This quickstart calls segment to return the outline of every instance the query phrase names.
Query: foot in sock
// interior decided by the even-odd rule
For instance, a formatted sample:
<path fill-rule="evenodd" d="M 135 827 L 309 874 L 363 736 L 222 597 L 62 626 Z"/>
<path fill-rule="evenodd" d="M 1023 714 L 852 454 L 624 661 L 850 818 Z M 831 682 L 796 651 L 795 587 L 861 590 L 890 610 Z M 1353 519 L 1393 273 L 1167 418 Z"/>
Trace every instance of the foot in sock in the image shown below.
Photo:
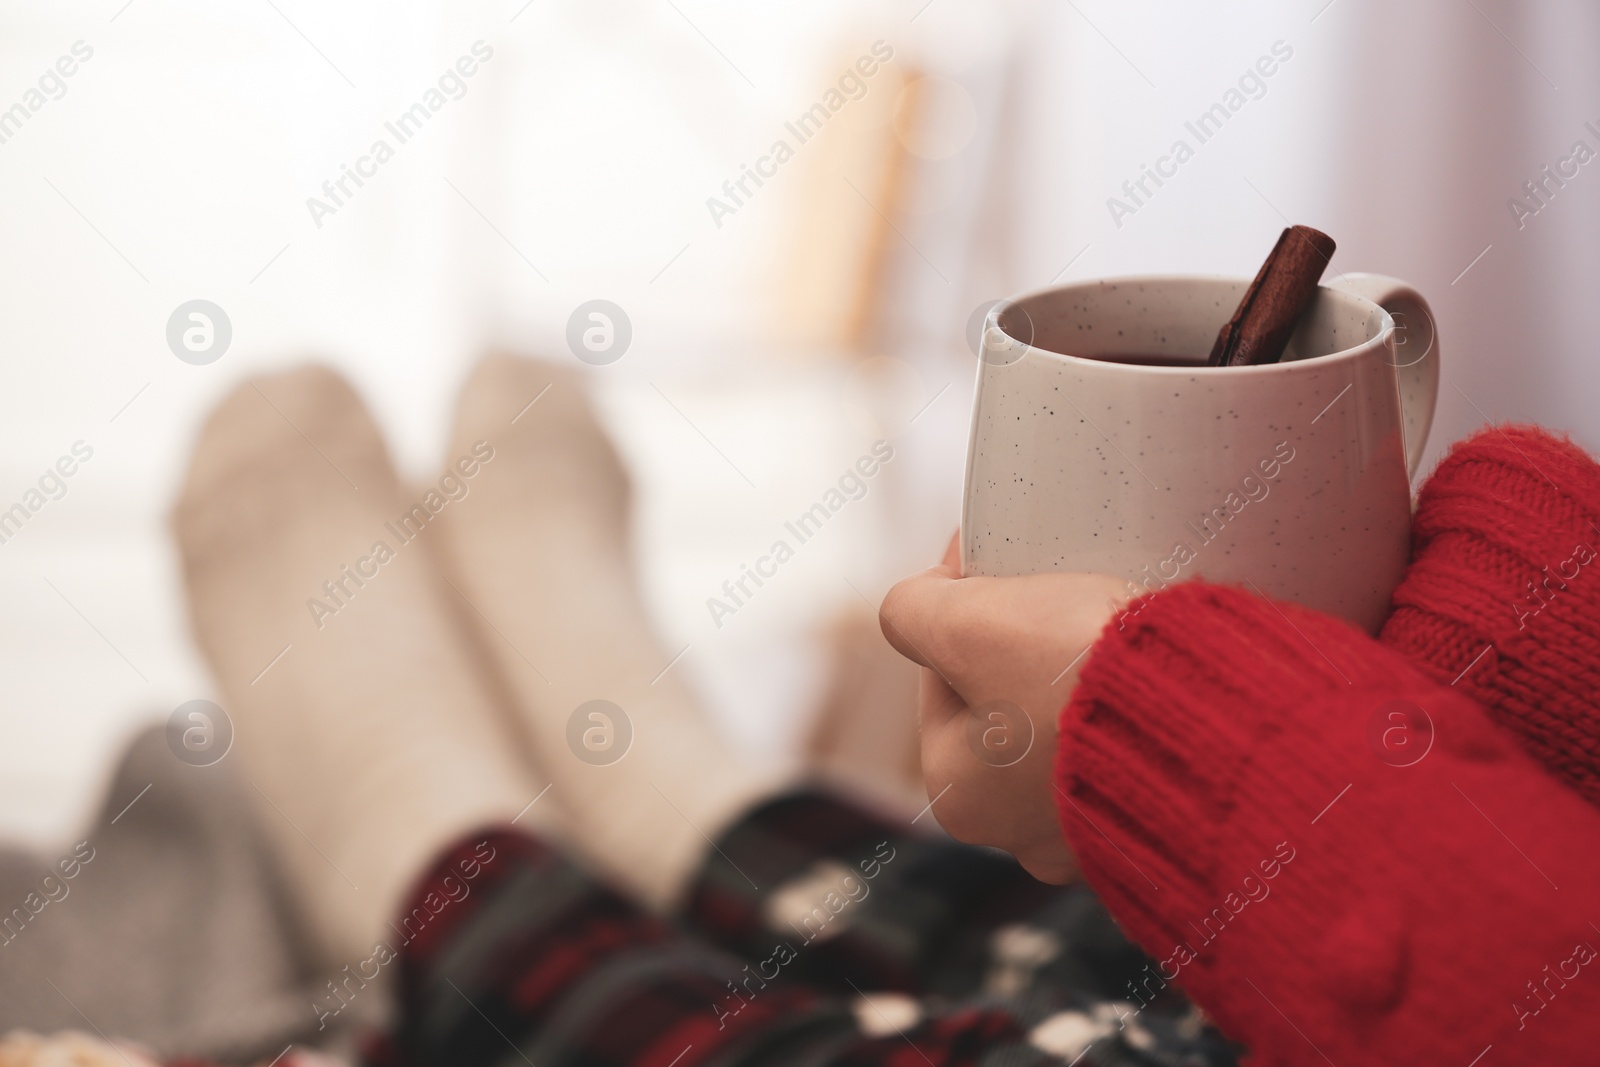
<path fill-rule="evenodd" d="M 494 355 L 480 363 L 462 391 L 451 456 L 490 447 L 495 458 L 477 475 L 468 497 L 445 510 L 436 521 L 449 557 L 444 567 L 473 608 L 483 643 L 497 662 L 517 705 L 517 716 L 571 823 L 570 845 L 604 877 L 651 907 L 666 909 L 677 901 L 720 831 L 783 783 L 728 747 L 669 664 L 674 656 L 653 634 L 638 589 L 628 548 L 629 486 L 622 465 L 584 397 L 578 377 L 548 364 Z M 576 708 L 598 698 L 620 707 L 633 734 L 624 754 L 611 763 L 603 746 L 620 743 L 626 727 L 583 716 L 569 734 Z M 585 732 L 601 750 L 580 755 Z"/>
<path fill-rule="evenodd" d="M 193 630 L 236 728 L 233 756 L 246 776 L 322 946 L 333 963 L 365 957 L 381 937 L 411 881 L 444 845 L 481 825 L 514 819 L 543 786 L 517 758 L 469 656 L 468 638 L 455 623 L 425 543 L 400 541 L 385 524 L 407 510 L 377 430 L 348 384 L 326 369 L 306 368 L 245 383 L 218 406 L 201 433 L 174 516 Z M 554 807 L 545 797 L 517 822 L 521 828 L 550 830 Z"/>

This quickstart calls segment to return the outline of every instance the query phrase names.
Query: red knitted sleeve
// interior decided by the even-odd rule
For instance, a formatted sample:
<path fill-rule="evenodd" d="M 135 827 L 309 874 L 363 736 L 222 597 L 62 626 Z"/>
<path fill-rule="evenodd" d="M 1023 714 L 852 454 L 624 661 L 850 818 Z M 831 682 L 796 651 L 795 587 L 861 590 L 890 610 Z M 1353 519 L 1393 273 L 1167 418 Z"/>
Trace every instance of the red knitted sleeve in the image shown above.
<path fill-rule="evenodd" d="M 1490 427 L 1457 446 L 1423 487 L 1414 526 L 1413 560 L 1379 640 L 1413 658 L 1431 678 L 1470 694 L 1544 764 L 1593 803 L 1600 805 L 1600 518 L 1600 467 L 1575 445 L 1534 427 Z"/>
<path fill-rule="evenodd" d="M 1057 773 L 1062 826 L 1089 880 L 1130 935 L 1157 961 L 1127 998 L 1142 1006 L 1168 982 L 1180 985 L 1262 1064 L 1471 1063 L 1492 1045 L 1499 1063 L 1571 1062 L 1600 1043 L 1600 927 L 1600 813 L 1546 772 L 1469 697 L 1426 676 L 1407 659 L 1336 619 L 1232 589 L 1190 583 L 1151 596 L 1125 626 L 1103 635 L 1063 716 Z"/>

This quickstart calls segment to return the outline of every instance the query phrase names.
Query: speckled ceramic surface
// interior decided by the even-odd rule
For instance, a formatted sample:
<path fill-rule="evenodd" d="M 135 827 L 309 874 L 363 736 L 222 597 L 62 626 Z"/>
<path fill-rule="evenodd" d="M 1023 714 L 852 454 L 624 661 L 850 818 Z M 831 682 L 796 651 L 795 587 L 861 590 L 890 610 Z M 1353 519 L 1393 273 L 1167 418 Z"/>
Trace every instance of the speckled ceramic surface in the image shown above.
<path fill-rule="evenodd" d="M 1248 284 L 1245 278 L 1141 277 L 1074 284 L 1021 297 L 996 309 L 984 333 L 969 449 L 961 541 L 964 573 L 999 575 L 1058 570 L 1103 572 L 1124 577 L 1144 591 L 1199 575 L 1305 604 L 1375 631 L 1407 561 L 1411 509 L 1409 475 L 1421 454 L 1437 395 L 1439 354 L 1430 313 L 1421 295 L 1396 280 L 1373 275 L 1347 275 L 1322 288 L 1278 365 L 1207 369 L 1204 356 Z M 1073 353 L 1195 356 L 1196 367 L 1134 365 L 1084 358 Z"/>

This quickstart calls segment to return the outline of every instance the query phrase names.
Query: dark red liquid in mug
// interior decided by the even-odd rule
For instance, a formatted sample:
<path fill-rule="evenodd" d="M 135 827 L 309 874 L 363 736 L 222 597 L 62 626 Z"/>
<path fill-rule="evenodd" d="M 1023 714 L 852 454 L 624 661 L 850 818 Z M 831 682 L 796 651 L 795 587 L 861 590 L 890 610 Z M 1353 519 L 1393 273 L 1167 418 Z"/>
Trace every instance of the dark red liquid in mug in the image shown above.
<path fill-rule="evenodd" d="M 1204 367 L 1208 360 L 1203 356 L 1195 357 L 1139 353 L 1092 354 L 1084 353 L 1081 358 L 1139 366 Z"/>

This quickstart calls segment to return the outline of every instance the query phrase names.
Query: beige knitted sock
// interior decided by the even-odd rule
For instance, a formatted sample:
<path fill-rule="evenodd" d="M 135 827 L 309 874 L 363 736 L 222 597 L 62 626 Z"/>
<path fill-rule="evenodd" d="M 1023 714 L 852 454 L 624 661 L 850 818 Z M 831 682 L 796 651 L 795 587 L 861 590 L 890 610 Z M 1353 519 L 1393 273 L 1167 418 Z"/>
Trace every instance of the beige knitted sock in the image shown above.
<path fill-rule="evenodd" d="M 629 485 L 620 461 L 589 407 L 577 376 L 548 364 L 495 355 L 479 364 L 461 394 L 451 455 L 462 457 L 492 449 L 493 459 L 479 469 L 464 499 L 447 507 L 438 520 L 450 561 L 446 566 L 480 622 L 480 638 L 493 653 L 517 701 L 522 723 L 571 823 L 571 843 L 604 877 L 653 908 L 674 906 L 711 847 L 709 842 L 752 805 L 782 786 L 769 769 L 753 767 L 724 742 L 670 665 L 674 652 L 664 648 L 648 625 L 628 549 Z"/>
<path fill-rule="evenodd" d="M 327 369 L 307 368 L 245 383 L 209 417 L 173 515 L 196 639 L 208 660 L 237 735 L 230 757 L 243 772 L 332 964 L 369 956 L 377 939 L 394 940 L 389 923 L 424 864 L 453 839 L 480 826 L 520 817 L 518 827 L 550 830 L 554 807 L 546 797 L 524 813 L 543 785 L 518 761 L 469 657 L 468 640 L 454 618 L 425 543 L 399 536 L 407 508 L 376 427 L 347 383 Z"/>

